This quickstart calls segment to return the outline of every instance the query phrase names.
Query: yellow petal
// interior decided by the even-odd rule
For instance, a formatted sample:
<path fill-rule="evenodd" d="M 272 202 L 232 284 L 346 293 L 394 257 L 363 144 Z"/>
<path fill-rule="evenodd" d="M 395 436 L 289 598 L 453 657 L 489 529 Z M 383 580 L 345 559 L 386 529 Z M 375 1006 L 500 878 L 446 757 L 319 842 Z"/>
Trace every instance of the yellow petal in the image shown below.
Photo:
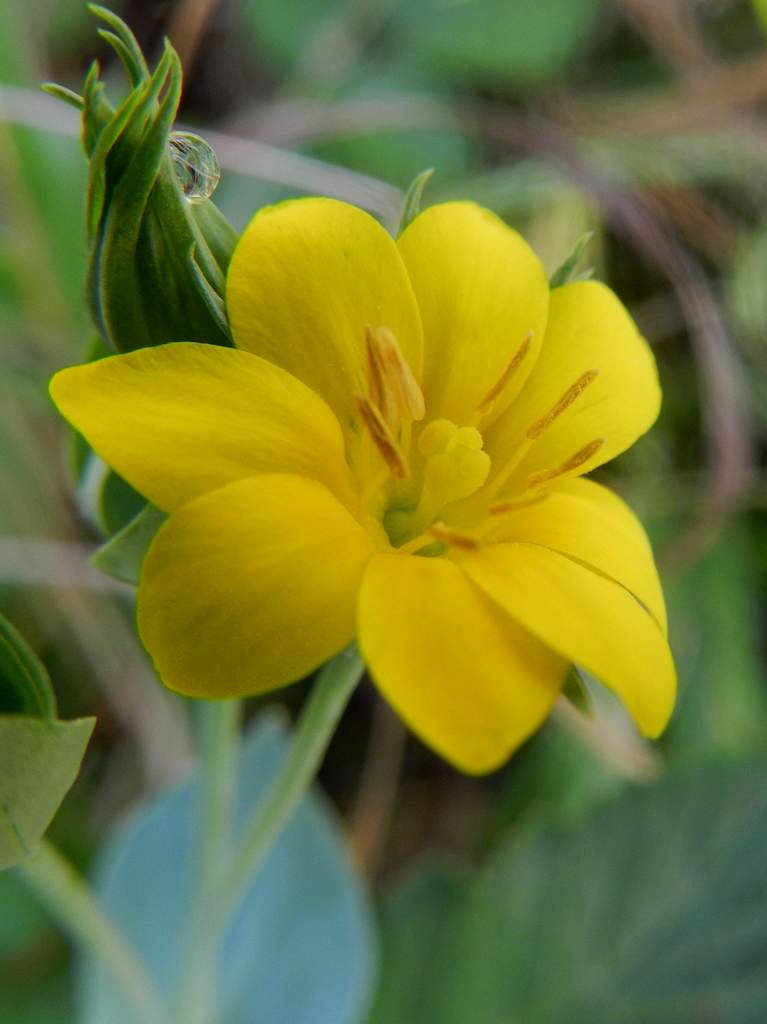
<path fill-rule="evenodd" d="M 351 500 L 348 470 L 345 464 L 343 439 L 337 420 L 328 407 L 306 386 L 284 371 L 248 353 L 204 344 L 175 343 L 115 356 L 61 371 L 51 380 L 51 394 L 62 414 L 80 431 L 103 459 L 157 506 L 168 512 L 194 497 L 241 478 L 264 472 L 291 472 L 319 478 L 344 500 Z"/>
<path fill-rule="evenodd" d="M 289 201 L 260 211 L 246 228 L 233 254 L 227 280 L 227 308 L 236 344 L 287 369 L 326 399 L 346 427 L 359 418 L 354 395 L 366 393 L 365 327 L 385 327 L 392 332 L 415 377 L 420 381 L 422 352 L 420 320 L 411 285 L 394 241 L 370 215 L 354 207 L 331 199 L 315 198 Z"/>
<path fill-rule="evenodd" d="M 609 288 L 595 281 L 571 283 L 552 291 L 543 345 L 535 366 L 516 402 L 490 431 L 485 444 L 496 472 L 501 471 L 522 444 L 530 443 L 529 451 L 514 472 L 506 489 L 512 493 L 524 487 L 530 473 L 556 469 L 597 439 L 605 439 L 590 458 L 568 472 L 582 474 L 615 457 L 649 429 L 658 415 L 661 397 L 653 354 L 622 304 Z M 531 443 L 525 437 L 532 427 L 537 436 Z"/>
<path fill-rule="evenodd" d="M 501 530 L 496 535 L 499 540 L 527 542 L 555 550 L 585 564 L 619 583 L 636 596 L 653 615 L 663 631 L 667 633 L 667 619 L 664 599 L 650 544 L 640 522 L 628 506 L 614 493 L 590 480 L 577 478 L 554 482 L 544 500 L 512 511 L 503 517 Z"/>
<path fill-rule="evenodd" d="M 299 679 L 348 644 L 354 636 L 356 596 L 363 569 L 374 548 L 370 537 L 321 483 L 296 476 L 273 474 L 241 480 L 177 508 L 156 536 L 145 561 L 139 590 L 138 619 L 140 636 L 166 686 L 190 696 L 211 697 L 241 696 L 263 692 Z"/>
<path fill-rule="evenodd" d="M 534 364 L 546 319 L 549 286 L 541 263 L 524 240 L 492 213 L 469 202 L 455 202 L 431 207 L 419 215 L 403 233 L 398 243 L 419 303 L 424 331 L 424 366 L 423 387 L 429 420 L 444 416 L 460 424 L 474 423 L 477 410 L 513 363 L 516 354 L 525 349 L 494 401 L 487 401 L 488 417 L 496 415 L 517 393 Z"/>
<path fill-rule="evenodd" d="M 675 692 L 675 670 L 667 641 L 656 622 L 631 594 L 618 584 L 556 552 L 528 543 L 504 543 L 457 556 L 468 576 L 519 623 L 558 653 L 590 671 L 619 695 L 644 734 L 655 737 L 664 729 L 673 708 Z"/>
<path fill-rule="evenodd" d="M 379 553 L 369 564 L 361 589 L 359 611 L 359 644 L 378 687 L 411 728 L 427 743 L 455 765 L 468 773 L 483 773 L 498 767 L 541 723 L 561 689 L 567 664 L 518 626 L 473 586 L 457 565 L 444 559 Z"/>

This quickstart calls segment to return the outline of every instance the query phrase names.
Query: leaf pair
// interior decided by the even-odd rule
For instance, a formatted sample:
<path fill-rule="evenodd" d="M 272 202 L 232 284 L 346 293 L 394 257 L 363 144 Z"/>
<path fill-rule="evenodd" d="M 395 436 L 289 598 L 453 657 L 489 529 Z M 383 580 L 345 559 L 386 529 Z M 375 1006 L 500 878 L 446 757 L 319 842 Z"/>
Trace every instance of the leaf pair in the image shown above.
<path fill-rule="evenodd" d="M 64 722 L 58 720 L 55 696 L 45 669 L 16 630 L 0 615 L 0 869 L 13 866 L 30 854 L 46 830 L 76 776 L 95 722 L 93 717 Z"/>

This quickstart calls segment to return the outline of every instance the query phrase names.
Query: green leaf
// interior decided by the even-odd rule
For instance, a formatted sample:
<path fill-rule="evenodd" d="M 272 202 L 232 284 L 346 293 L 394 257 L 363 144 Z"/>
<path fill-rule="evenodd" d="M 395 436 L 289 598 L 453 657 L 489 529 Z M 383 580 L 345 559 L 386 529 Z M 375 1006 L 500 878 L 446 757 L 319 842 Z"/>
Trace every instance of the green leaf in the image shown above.
<path fill-rule="evenodd" d="M 62 722 L 14 715 L 0 716 L 0 869 L 10 867 L 24 859 L 42 836 L 76 777 L 95 722 L 94 717 Z"/>
<path fill-rule="evenodd" d="M 110 10 L 97 4 L 88 4 L 88 10 L 95 16 L 100 18 L 108 24 L 113 31 L 99 30 L 99 34 L 110 42 L 121 59 L 132 84 L 137 85 L 149 76 L 149 71 L 137 40 L 125 22 Z"/>
<path fill-rule="evenodd" d="M 757 21 L 762 28 L 763 34 L 767 36 L 767 0 L 751 0 L 751 5 L 754 11 Z"/>
<path fill-rule="evenodd" d="M 446 3 L 442 0 L 425 0 L 421 3 L 403 6 L 401 49 L 411 54 L 419 66 L 447 79 L 455 79 L 476 86 L 478 82 L 529 85 L 544 81 L 559 73 L 588 41 L 593 27 L 604 5 L 603 0 L 468 0 L 460 3 Z"/>
<path fill-rule="evenodd" d="M 77 774 L 95 719 L 91 718 L 66 722 L 56 721 L 56 699 L 46 670 L 23 639 L 4 617 L 0 616 L 0 869 L 11 867 L 27 857 L 44 833 Z"/>
<path fill-rule="evenodd" d="M 41 84 L 41 89 L 48 94 L 64 102 L 78 110 L 82 110 L 83 104 L 83 99 L 79 94 L 68 88 L 54 83 L 50 83 L 46 82 Z"/>
<path fill-rule="evenodd" d="M 760 595 L 757 560 L 764 541 L 754 532 L 747 518 L 733 523 L 722 533 L 716 545 L 696 567 L 668 588 L 671 621 L 675 624 L 674 644 L 680 668 L 681 684 L 679 706 L 672 720 L 666 743 L 669 754 L 677 763 L 696 764 L 716 758 L 748 755 L 767 751 L 767 678 L 762 647 L 763 640 L 758 611 Z"/>
<path fill-rule="evenodd" d="M 325 26 L 332 23 L 342 16 L 343 0 L 312 0 L 311 4 L 304 0 L 245 0 L 236 6 L 241 13 L 246 31 L 250 30 L 253 40 L 278 68 L 283 71 L 299 64 L 306 47 Z"/>
<path fill-rule="evenodd" d="M 373 1024 L 511 1024 L 544 1021 L 548 1024 L 682 1024 L 713 1019 L 722 1024 L 762 1024 L 767 987 L 763 956 L 767 943 L 767 876 L 763 856 L 767 843 L 767 765 L 763 762 L 735 768 L 707 770 L 629 792 L 577 829 L 527 830 L 502 847 L 475 879 L 466 882 L 459 897 L 451 894 L 452 911 L 441 918 L 438 943 L 426 925 L 435 918 L 433 907 L 393 896 L 384 915 L 384 960 L 381 985 L 372 1019 Z M 416 1006 L 403 1006 L 395 1001 L 398 987 L 407 988 L 416 971 L 422 978 Z"/>
<path fill-rule="evenodd" d="M 434 168 L 428 168 L 417 175 L 411 183 L 405 195 L 398 233 L 400 235 L 420 212 L 423 192 L 434 172 Z"/>
<path fill-rule="evenodd" d="M 374 943 L 365 897 L 346 850 L 344 839 L 324 802 L 314 794 L 305 799 L 252 881 L 225 939 L 218 967 L 217 1024 L 248 1024 L 259 1020 L 275 1024 L 358 1024 L 368 1001 L 374 963 Z M 98 897 L 143 958 L 161 993 L 168 998 L 179 975 L 189 911 L 188 892 L 192 877 L 198 783 L 197 779 L 141 807 L 103 849 L 95 880 Z M 239 757 L 236 822 L 241 829 L 247 812 L 260 802 L 286 751 L 285 735 L 272 718 L 264 719 L 247 736 Z M 80 1024 L 136 1024 L 119 993 L 93 960 L 85 962 L 80 995 Z"/>
<path fill-rule="evenodd" d="M 167 517 L 165 513 L 150 504 L 146 504 L 144 508 L 122 529 L 97 550 L 91 558 L 91 565 L 110 576 L 128 584 L 138 585 L 141 567 L 147 550 L 155 535 Z"/>
<path fill-rule="evenodd" d="M 562 286 L 572 280 L 577 265 L 585 249 L 593 236 L 593 232 L 587 232 L 577 240 L 571 252 L 565 260 L 551 276 L 549 284 L 551 289 Z M 587 271 L 585 276 L 591 276 L 591 272 Z"/>
<path fill-rule="evenodd" d="M 407 880 L 384 905 L 381 912 L 382 946 L 381 953 L 385 971 L 369 1024 L 389 1024 L 433 1020 L 430 1002 L 433 991 L 440 987 L 440 978 L 433 973 L 442 970 L 442 958 L 445 954 L 441 947 L 449 924 L 454 916 L 465 888 L 458 874 L 443 867 L 431 866 L 423 868 Z M 435 956 L 424 956 L 425 950 L 431 950 Z"/>
<path fill-rule="evenodd" d="M 56 717 L 56 699 L 47 673 L 44 667 L 21 636 L 4 616 L 0 615 L 0 714 L 21 714 L 51 720 Z"/>

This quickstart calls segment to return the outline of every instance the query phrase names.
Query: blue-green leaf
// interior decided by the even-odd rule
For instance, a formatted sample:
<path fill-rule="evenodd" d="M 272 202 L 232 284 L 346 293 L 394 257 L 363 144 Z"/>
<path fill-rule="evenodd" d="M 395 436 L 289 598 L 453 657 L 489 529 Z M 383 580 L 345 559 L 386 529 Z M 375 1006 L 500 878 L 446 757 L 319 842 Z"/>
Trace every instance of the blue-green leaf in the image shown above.
<path fill-rule="evenodd" d="M 254 1020 L 278 1024 L 358 1024 L 367 1001 L 374 966 L 374 946 L 365 898 L 337 828 L 325 804 L 314 794 L 303 802 L 253 881 L 225 938 L 219 964 L 218 1024 L 251 1024 Z M 140 808 L 106 846 L 95 874 L 98 896 L 143 957 L 159 989 L 169 999 L 179 975 L 188 919 L 197 783 L 193 781 Z M 237 827 L 263 796 L 286 751 L 285 735 L 273 720 L 263 720 L 247 737 L 238 760 Z M 80 992 L 81 1024 L 136 1024 L 119 994 L 92 959 L 85 962 Z"/>

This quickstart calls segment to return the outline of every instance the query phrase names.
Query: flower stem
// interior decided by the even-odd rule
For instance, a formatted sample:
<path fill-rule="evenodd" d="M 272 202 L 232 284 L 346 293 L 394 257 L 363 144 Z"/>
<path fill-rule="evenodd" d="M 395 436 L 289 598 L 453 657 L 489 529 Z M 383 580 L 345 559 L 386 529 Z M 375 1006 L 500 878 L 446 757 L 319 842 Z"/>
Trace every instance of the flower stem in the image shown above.
<path fill-rule="evenodd" d="M 220 894 L 222 912 L 227 917 L 236 909 L 250 880 L 261 865 L 311 783 L 321 763 L 339 720 L 363 671 L 363 664 L 355 648 L 349 647 L 324 666 L 303 710 L 287 757 L 269 792 L 244 826 L 237 851 L 223 882 Z"/>
<path fill-rule="evenodd" d="M 126 939 L 97 903 L 85 880 L 67 860 L 44 838 L 34 853 L 17 868 L 22 878 L 35 892 L 66 932 L 94 957 L 111 976 L 133 1008 L 137 1020 L 145 1024 L 169 1024 L 169 1020 L 160 997 L 139 958 Z"/>
<path fill-rule="evenodd" d="M 216 992 L 216 962 L 219 934 L 209 923 L 216 914 L 219 885 L 228 856 L 236 774 L 236 755 L 240 716 L 240 702 L 235 700 L 203 701 L 200 705 L 202 767 L 200 774 L 198 812 L 195 821 L 196 846 L 191 889 L 189 915 L 185 932 L 187 941 L 184 964 L 176 996 L 177 1018 L 188 1024 L 208 1024 L 215 1004 Z"/>

